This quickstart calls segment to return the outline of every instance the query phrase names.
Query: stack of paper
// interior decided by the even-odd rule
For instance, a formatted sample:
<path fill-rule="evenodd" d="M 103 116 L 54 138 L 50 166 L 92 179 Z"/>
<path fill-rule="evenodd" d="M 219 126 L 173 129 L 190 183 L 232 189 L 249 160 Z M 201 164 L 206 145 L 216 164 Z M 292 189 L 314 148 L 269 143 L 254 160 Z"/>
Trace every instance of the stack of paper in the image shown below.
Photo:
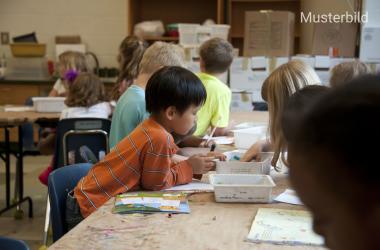
<path fill-rule="evenodd" d="M 190 213 L 188 202 L 185 194 L 181 193 L 164 193 L 161 192 L 157 193 L 127 193 L 116 196 L 115 202 L 113 210 L 114 213 L 153 213 L 157 212 L 170 213 Z"/>
<path fill-rule="evenodd" d="M 323 245 L 323 238 L 315 234 L 312 230 L 312 219 L 310 214 L 306 211 L 292 210 L 274 209 L 260 208 L 257 213 L 248 236 L 248 240 L 254 242 L 264 242 L 277 244 L 298 245 Z"/>

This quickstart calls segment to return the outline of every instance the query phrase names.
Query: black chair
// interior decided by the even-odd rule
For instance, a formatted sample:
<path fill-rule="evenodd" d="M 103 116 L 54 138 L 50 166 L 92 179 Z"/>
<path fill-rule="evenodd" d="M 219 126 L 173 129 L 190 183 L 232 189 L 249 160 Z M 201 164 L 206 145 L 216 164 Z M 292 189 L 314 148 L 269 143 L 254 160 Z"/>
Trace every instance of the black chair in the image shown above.
<path fill-rule="evenodd" d="M 96 156 L 98 160 L 107 153 L 109 152 L 109 146 L 108 137 L 111 125 L 111 121 L 107 119 L 93 118 L 75 118 L 71 119 L 64 119 L 59 122 L 56 131 L 55 157 L 53 167 L 55 169 L 70 164 L 86 162 L 81 155 L 83 151 L 83 146 L 85 146 Z"/>
<path fill-rule="evenodd" d="M 26 244 L 26 243 L 20 240 L 0 236 L 0 249 L 5 250 L 29 250 L 29 248 Z"/>
<path fill-rule="evenodd" d="M 53 241 L 55 242 L 67 232 L 67 225 L 65 220 L 66 208 L 66 198 L 68 193 L 73 189 L 74 189 L 80 179 L 87 174 L 93 164 L 85 163 L 81 163 L 83 164 L 78 164 L 62 167 L 53 171 L 49 176 L 48 181 L 48 191 L 50 200 L 51 208 L 51 214 L 53 234 Z"/>
<path fill-rule="evenodd" d="M 55 169 L 68 165 L 80 163 L 96 163 L 94 157 L 96 157 L 96 161 L 101 159 L 103 156 L 109 152 L 109 143 L 108 139 L 111 126 L 111 121 L 107 119 L 95 118 L 71 118 L 59 121 L 56 131 L 55 153 L 54 158 L 53 169 Z M 47 203 L 43 240 L 43 245 L 46 245 L 49 225 L 50 213 L 49 197 Z"/>

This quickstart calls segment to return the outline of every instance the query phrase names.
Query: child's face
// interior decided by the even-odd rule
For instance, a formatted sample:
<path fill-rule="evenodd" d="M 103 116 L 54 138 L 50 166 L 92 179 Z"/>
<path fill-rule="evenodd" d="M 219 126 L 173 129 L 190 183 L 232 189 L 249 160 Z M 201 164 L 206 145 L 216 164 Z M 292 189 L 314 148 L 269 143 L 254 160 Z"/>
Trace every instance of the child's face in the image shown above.
<path fill-rule="evenodd" d="M 338 192 L 333 192 L 334 185 L 326 183 L 327 178 L 324 180 L 314 173 L 317 166 L 329 166 L 334 167 L 328 159 L 330 155 L 317 156 L 309 157 L 297 152 L 289 144 L 288 153 L 288 158 L 290 166 L 289 171 L 291 181 L 300 198 L 303 202 L 311 211 L 313 215 L 313 230 L 325 238 L 325 244 L 330 248 L 334 250 L 355 250 L 359 249 L 364 250 L 376 249 L 372 233 L 374 229 L 369 226 L 371 218 L 366 217 L 364 213 L 361 213 L 351 204 L 337 195 Z M 350 186 L 349 182 L 342 182 L 348 184 L 345 195 L 353 195 L 354 192 Z M 311 168 L 310 164 L 317 164 Z M 359 198 L 358 201 L 356 205 L 360 205 Z M 335 176 L 338 178 L 343 176 Z M 342 184 L 341 181 L 338 185 Z"/>
<path fill-rule="evenodd" d="M 187 110 L 181 114 L 178 112 L 176 112 L 173 118 L 172 123 L 172 127 L 174 132 L 180 135 L 186 135 L 195 124 L 197 120 L 197 116 L 196 115 L 198 111 L 200 108 L 199 106 L 191 105 Z"/>

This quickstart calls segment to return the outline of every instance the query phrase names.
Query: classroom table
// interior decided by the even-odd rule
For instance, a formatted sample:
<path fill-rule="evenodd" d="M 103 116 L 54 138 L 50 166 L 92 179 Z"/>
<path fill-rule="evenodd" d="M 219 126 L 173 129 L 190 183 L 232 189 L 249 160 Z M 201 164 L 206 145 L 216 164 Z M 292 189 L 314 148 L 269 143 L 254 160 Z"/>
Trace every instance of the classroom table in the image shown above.
<path fill-rule="evenodd" d="M 22 203 L 26 201 L 29 203 L 29 217 L 33 217 L 33 205 L 32 201 L 30 197 L 24 197 L 23 192 L 23 159 L 24 153 L 23 149 L 22 132 L 22 125 L 28 123 L 35 123 L 37 122 L 46 124 L 50 124 L 58 121 L 60 113 L 43 113 L 31 111 L 18 112 L 12 111 L 13 112 L 0 111 L 0 128 L 4 129 L 4 135 L 3 154 L 0 154 L 0 158 L 5 162 L 5 177 L 6 191 L 5 208 L 0 210 L 0 215 L 5 212 L 13 208 L 18 206 Z M 13 127 L 18 127 L 18 136 L 17 149 L 15 153 L 18 163 L 16 166 L 16 182 L 17 184 L 16 189 L 18 192 L 18 200 L 12 204 L 10 200 L 10 167 L 11 163 L 10 161 L 11 147 L 9 135 L 9 129 Z"/>
<path fill-rule="evenodd" d="M 305 210 L 303 206 L 292 205 L 280 203 L 262 204 L 251 204 L 235 203 L 231 204 L 215 202 L 213 193 L 196 193 L 188 196 L 191 213 L 174 215 L 162 214 L 153 214 L 147 215 L 139 214 L 121 215 L 112 213 L 114 198 L 110 200 L 51 246 L 48 248 L 53 250 L 58 249 L 182 249 L 186 250 L 203 249 L 237 249 L 242 250 L 246 249 L 273 250 L 280 249 L 317 250 L 324 249 L 323 247 L 303 246 L 284 246 L 269 244 L 258 244 L 245 241 L 258 208 L 277 208 Z M 235 125 L 242 122 L 268 122 L 268 112 L 240 112 L 231 114 L 230 123 Z M 274 173 L 272 177 L 276 184 L 272 195 L 277 195 L 284 191 L 289 185 L 286 174 Z"/>

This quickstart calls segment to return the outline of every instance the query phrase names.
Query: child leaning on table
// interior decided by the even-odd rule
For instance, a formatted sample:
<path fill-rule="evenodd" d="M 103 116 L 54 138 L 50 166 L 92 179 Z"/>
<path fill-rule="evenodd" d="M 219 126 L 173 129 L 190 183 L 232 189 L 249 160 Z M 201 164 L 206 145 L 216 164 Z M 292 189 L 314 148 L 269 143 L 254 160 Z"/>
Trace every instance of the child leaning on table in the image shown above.
<path fill-rule="evenodd" d="M 100 162 L 91 168 L 88 174 L 80 180 L 74 190 L 68 194 L 66 205 L 66 221 L 70 229 L 110 199 L 118 194 L 140 189 L 151 190 L 162 190 L 176 185 L 190 183 L 194 174 L 203 174 L 215 168 L 214 157 L 199 155 L 192 156 L 186 160 L 178 162 L 172 159 L 178 149 L 171 135 L 172 131 L 180 135 L 185 135 L 195 125 L 197 112 L 206 99 L 206 90 L 197 76 L 188 70 L 177 66 L 163 68 L 152 75 L 147 84 L 145 97 L 147 110 L 151 115 L 134 129 L 131 133 L 118 143 L 110 153 Z"/>
<path fill-rule="evenodd" d="M 72 83 L 69 84 L 68 95 L 65 101 L 67 107 L 61 112 L 60 120 L 70 118 L 102 118 L 107 119 L 111 113 L 111 109 L 110 105 L 107 101 L 104 85 L 102 81 L 98 77 L 91 73 L 81 73 L 77 76 L 74 72 L 71 77 Z M 54 148 L 56 137 L 55 131 L 50 130 L 43 132 L 44 136 L 41 138 L 39 146 L 41 153 L 50 154 L 54 153 Z M 50 166 L 39 175 L 39 179 L 43 184 L 47 185 L 48 176 L 53 168 L 52 164 L 53 160 L 52 159 Z"/>
<path fill-rule="evenodd" d="M 301 118 L 292 119 L 296 116 L 285 116 L 283 126 L 284 134 L 288 144 L 288 156 L 290 180 L 302 201 L 311 211 L 313 215 L 313 230 L 324 237 L 327 248 L 335 250 L 369 250 L 380 249 L 380 202 L 378 198 L 380 191 L 380 171 L 378 158 L 379 148 L 371 143 L 380 141 L 380 132 L 378 124 L 373 117 L 380 117 L 380 77 L 366 76 L 335 88 L 314 103 Z"/>

